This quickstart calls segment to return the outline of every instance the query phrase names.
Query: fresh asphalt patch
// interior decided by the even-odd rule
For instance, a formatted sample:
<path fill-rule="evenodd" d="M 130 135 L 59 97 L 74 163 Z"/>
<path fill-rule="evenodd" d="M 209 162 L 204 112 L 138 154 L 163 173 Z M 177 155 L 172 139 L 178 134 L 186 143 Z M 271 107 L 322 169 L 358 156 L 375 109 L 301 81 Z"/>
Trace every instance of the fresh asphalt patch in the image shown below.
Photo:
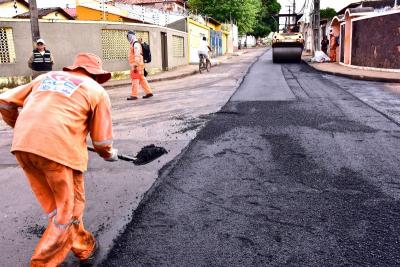
<path fill-rule="evenodd" d="M 400 150 L 397 137 L 398 126 L 334 84 L 327 83 L 320 74 L 312 71 L 302 72 L 303 65 L 294 64 L 287 67 L 294 83 L 287 82 L 291 90 L 299 90 L 294 101 L 276 101 L 229 102 L 220 112 L 216 113 L 184 152 L 161 178 L 151 194 L 139 205 L 125 231 L 115 240 L 115 245 L 101 266 L 344 266 L 396 266 L 400 264 L 400 164 Z"/>

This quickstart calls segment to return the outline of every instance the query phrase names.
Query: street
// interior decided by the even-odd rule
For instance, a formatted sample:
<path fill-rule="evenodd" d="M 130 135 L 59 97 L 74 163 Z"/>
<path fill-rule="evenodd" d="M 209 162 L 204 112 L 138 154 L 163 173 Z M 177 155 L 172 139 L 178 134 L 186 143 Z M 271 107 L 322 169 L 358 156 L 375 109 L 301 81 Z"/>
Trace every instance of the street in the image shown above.
<path fill-rule="evenodd" d="M 184 151 L 161 172 L 157 182 L 134 212 L 131 221 L 117 239 L 103 266 L 395 266 L 400 265 L 399 240 L 400 217 L 399 198 L 400 194 L 399 141 L 400 135 L 399 121 L 400 85 L 350 80 L 317 73 L 305 64 L 272 65 L 270 50 L 254 64 L 241 86 L 222 109 L 210 116 L 204 127 Z"/>
<path fill-rule="evenodd" d="M 107 163 L 94 153 L 89 154 L 89 168 L 85 175 L 86 179 L 86 197 L 85 224 L 87 229 L 94 232 L 101 244 L 100 259 L 104 258 L 113 244 L 113 241 L 131 220 L 132 214 L 145 194 L 157 179 L 160 169 L 167 163 L 175 158 L 186 147 L 209 118 L 209 114 L 217 112 L 230 98 L 246 73 L 251 63 L 266 50 L 264 49 L 254 49 L 239 57 L 233 57 L 221 66 L 213 68 L 211 72 L 193 76 L 178 80 L 150 83 L 154 90 L 155 97 L 145 100 L 141 99 L 134 102 L 125 100 L 130 92 L 130 86 L 119 87 L 108 91 L 111 99 L 114 128 L 114 143 L 121 153 L 134 154 L 142 147 L 153 143 L 166 148 L 169 153 L 148 165 L 138 166 L 125 162 Z M 13 131 L 0 120 L 0 196 L 0 249 L 1 253 L 0 266 L 27 266 L 36 244 L 47 223 L 24 175 L 10 151 Z M 74 263 L 72 255 L 67 262 Z"/>

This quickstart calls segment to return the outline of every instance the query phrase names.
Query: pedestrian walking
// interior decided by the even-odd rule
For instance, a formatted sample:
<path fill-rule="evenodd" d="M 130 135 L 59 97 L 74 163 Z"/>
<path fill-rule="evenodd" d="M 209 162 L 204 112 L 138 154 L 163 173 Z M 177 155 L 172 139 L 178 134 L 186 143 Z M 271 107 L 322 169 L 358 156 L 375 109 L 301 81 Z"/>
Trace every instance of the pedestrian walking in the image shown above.
<path fill-rule="evenodd" d="M 42 74 L 52 71 L 52 67 L 54 64 L 54 59 L 51 53 L 46 47 L 45 41 L 42 39 L 38 39 L 36 42 L 36 47 L 32 52 L 32 54 L 28 61 L 28 65 L 32 70 L 33 71 L 32 76 L 33 79 Z"/>
<path fill-rule="evenodd" d="M 323 38 L 321 42 L 321 47 L 322 53 L 323 51 L 326 55 L 328 54 L 328 50 L 329 40 L 328 40 L 326 35 L 324 34 Z"/>
<path fill-rule="evenodd" d="M 140 85 L 145 92 L 144 99 L 152 97 L 153 95 L 152 91 L 144 75 L 144 64 L 142 46 L 137 40 L 135 33 L 130 30 L 127 35 L 128 40 L 130 43 L 129 58 L 129 62 L 131 69 L 130 74 L 132 82 L 131 91 L 131 96 L 126 99 L 129 100 L 138 100 L 138 89 Z"/>
<path fill-rule="evenodd" d="M 81 53 L 76 56 L 73 66 L 64 67 L 63 71 L 52 71 L 27 84 L 8 91 L 0 95 L 0 112 L 5 122 L 14 128 L 14 133 L 11 151 L 24 171 L 32 189 L 48 220 L 48 225 L 33 254 L 30 261 L 30 266 L 59 266 L 64 260 L 70 251 L 79 259 L 81 264 L 88 265 L 93 263 L 99 247 L 95 237 L 84 228 L 83 217 L 85 202 L 84 177 L 83 172 L 87 170 L 88 156 L 86 138 L 89 132 L 94 147 L 98 154 L 107 161 L 118 161 L 117 150 L 112 147 L 112 126 L 110 100 L 105 90 L 100 84 L 110 79 L 111 74 L 102 69 L 102 62 L 98 56 L 87 53 Z"/>
<path fill-rule="evenodd" d="M 338 45 L 336 41 L 336 38 L 332 30 L 330 30 L 330 38 L 329 43 L 330 49 L 329 53 L 330 51 L 329 57 L 330 55 L 330 61 L 332 62 L 336 62 L 336 56 L 337 58 L 336 49 Z"/>

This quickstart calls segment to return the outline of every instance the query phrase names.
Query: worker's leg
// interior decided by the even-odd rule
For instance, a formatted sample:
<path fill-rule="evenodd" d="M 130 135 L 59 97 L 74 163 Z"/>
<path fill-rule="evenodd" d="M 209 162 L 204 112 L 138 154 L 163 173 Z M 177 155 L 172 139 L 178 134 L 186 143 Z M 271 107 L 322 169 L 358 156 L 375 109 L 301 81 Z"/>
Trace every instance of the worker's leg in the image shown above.
<path fill-rule="evenodd" d="M 49 220 L 56 212 L 56 203 L 54 198 L 53 193 L 47 181 L 44 173 L 42 170 L 35 167 L 37 164 L 36 156 L 30 157 L 34 154 L 23 152 L 18 151 L 14 153 L 19 164 L 24 171 L 26 176 L 37 199 L 44 211 L 49 217 Z"/>
<path fill-rule="evenodd" d="M 131 92 L 131 96 L 133 97 L 137 97 L 138 93 L 139 81 L 139 79 L 132 79 Z"/>
<path fill-rule="evenodd" d="M 82 173 L 74 170 L 74 205 L 73 216 L 79 220 L 79 224 L 74 226 L 76 237 L 73 243 L 72 250 L 76 257 L 81 260 L 87 259 L 91 254 L 95 246 L 95 239 L 93 235 L 89 232 L 85 230 L 83 222 L 83 214 L 85 206 L 85 199 L 84 178 Z"/>
<path fill-rule="evenodd" d="M 145 94 L 147 95 L 152 94 L 152 91 L 149 85 L 147 79 L 143 76 L 145 75 L 142 75 L 140 80 L 140 84 L 143 89 Z"/>
<path fill-rule="evenodd" d="M 336 50 L 330 49 L 330 59 L 332 62 L 336 62 Z"/>
<path fill-rule="evenodd" d="M 56 203 L 57 211 L 57 215 L 53 217 L 38 244 L 31 259 L 31 266 L 57 266 L 62 263 L 71 249 L 75 236 L 75 231 L 71 223 L 72 223 L 74 203 L 74 193 L 73 170 L 67 167 L 47 159 L 31 154 L 30 157 L 35 165 L 34 167 L 41 170 L 44 174 L 49 187 L 52 191 Z"/>

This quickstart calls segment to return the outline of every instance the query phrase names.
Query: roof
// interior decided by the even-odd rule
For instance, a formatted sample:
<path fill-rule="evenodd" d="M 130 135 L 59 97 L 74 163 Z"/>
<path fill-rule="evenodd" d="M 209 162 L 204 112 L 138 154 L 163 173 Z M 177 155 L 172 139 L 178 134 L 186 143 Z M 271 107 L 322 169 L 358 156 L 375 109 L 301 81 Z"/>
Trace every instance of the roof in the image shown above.
<path fill-rule="evenodd" d="M 56 12 L 60 13 L 66 17 L 70 20 L 74 20 L 74 17 L 73 17 L 63 10 L 62 8 L 56 7 L 57 8 L 52 8 L 38 9 L 38 18 L 42 18 L 47 15 L 51 13 Z M 19 18 L 23 19 L 26 18 L 30 18 L 30 12 L 27 12 L 14 16 L 14 18 Z"/>
<path fill-rule="evenodd" d="M 371 7 L 375 9 L 379 9 L 387 7 L 394 7 L 395 3 L 396 0 L 367 0 L 365 1 L 361 1 L 353 3 L 350 4 L 339 11 L 337 12 L 338 16 L 339 14 L 343 14 L 345 13 L 347 9 L 361 7 L 362 4 L 362 7 Z"/>
<path fill-rule="evenodd" d="M 77 17 L 77 13 L 76 8 L 64 8 L 62 9 L 72 17 L 75 18 Z"/>
<path fill-rule="evenodd" d="M 186 3 L 186 0 L 114 0 L 115 2 L 127 4 L 140 5 L 146 5 L 160 3 L 167 3 L 174 2 L 183 5 Z"/>
<path fill-rule="evenodd" d="M 18 2 L 29 8 L 29 3 L 27 1 L 21 0 L 17 0 L 17 2 Z M 4 3 L 13 2 L 15 1 L 13 0 L 0 0 L 0 4 Z"/>

